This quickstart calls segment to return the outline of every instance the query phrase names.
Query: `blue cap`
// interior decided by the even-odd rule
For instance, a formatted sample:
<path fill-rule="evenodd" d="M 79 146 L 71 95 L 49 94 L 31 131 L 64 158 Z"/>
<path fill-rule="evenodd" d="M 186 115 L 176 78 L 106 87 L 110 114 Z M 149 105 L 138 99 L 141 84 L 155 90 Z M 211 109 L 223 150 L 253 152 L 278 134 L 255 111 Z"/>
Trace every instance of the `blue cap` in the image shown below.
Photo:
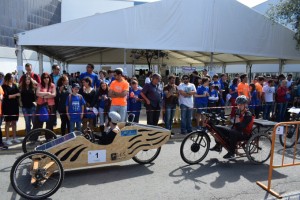
<path fill-rule="evenodd" d="M 72 86 L 72 88 L 76 88 L 80 89 L 80 85 L 78 83 L 74 83 Z"/>

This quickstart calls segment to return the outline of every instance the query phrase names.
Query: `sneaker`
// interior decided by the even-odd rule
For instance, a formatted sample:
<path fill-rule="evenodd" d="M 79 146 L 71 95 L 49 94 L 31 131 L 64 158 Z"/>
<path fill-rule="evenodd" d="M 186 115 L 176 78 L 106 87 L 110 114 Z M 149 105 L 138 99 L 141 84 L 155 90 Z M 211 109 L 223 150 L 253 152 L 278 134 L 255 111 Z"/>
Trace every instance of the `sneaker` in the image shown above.
<path fill-rule="evenodd" d="M 227 154 L 222 157 L 225 159 L 230 159 L 235 157 L 234 153 L 230 152 L 227 153 Z"/>
<path fill-rule="evenodd" d="M 0 143 L 0 150 L 7 150 L 8 148 L 8 146 L 7 146 L 2 143 Z"/>
<path fill-rule="evenodd" d="M 216 144 L 216 145 L 208 150 L 213 151 L 215 151 L 220 153 L 222 151 L 222 147 L 220 145 Z"/>
<path fill-rule="evenodd" d="M 181 132 L 182 135 L 187 135 L 187 133 L 185 132 Z"/>
<path fill-rule="evenodd" d="M 6 145 L 8 145 L 9 146 L 13 144 L 11 141 L 12 140 L 7 140 L 5 141 Z"/>
<path fill-rule="evenodd" d="M 12 140 L 12 142 L 18 144 L 22 142 L 18 139 L 16 138 Z"/>

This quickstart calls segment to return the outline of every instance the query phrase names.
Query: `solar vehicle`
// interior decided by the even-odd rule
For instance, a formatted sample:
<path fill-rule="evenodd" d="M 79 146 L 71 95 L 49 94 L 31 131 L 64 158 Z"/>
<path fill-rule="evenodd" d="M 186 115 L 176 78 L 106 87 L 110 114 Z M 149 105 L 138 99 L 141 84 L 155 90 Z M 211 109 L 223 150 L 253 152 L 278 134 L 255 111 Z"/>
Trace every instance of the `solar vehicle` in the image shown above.
<path fill-rule="evenodd" d="M 27 199 L 44 199 L 54 194 L 60 187 L 64 178 L 64 171 L 69 170 L 119 162 L 131 159 L 140 164 L 145 164 L 150 163 L 156 159 L 160 152 L 161 146 L 169 140 L 171 133 L 168 129 L 161 128 L 156 126 L 144 125 L 131 122 L 126 122 L 122 123 L 118 123 L 120 130 L 111 144 L 105 145 L 100 145 L 95 142 L 94 134 L 89 131 L 83 133 L 78 131 L 67 134 L 61 137 L 57 137 L 52 131 L 45 129 L 36 129 L 26 136 L 23 142 L 23 148 L 24 154 L 15 161 L 10 174 L 11 184 L 15 191 L 21 196 Z M 51 141 L 44 140 L 51 137 Z M 29 141 L 34 137 L 35 141 Z"/>

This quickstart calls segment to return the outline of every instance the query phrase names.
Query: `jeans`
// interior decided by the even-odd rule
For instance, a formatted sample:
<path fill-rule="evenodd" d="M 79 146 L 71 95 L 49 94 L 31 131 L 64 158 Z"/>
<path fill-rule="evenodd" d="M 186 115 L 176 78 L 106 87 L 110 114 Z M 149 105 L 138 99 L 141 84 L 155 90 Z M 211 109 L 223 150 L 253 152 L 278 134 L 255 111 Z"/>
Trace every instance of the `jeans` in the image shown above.
<path fill-rule="evenodd" d="M 79 131 L 81 131 L 81 121 L 76 122 L 72 121 L 70 121 L 70 132 L 74 132 L 75 128 L 76 125 L 76 129 Z"/>
<path fill-rule="evenodd" d="M 104 125 L 105 123 L 105 121 L 107 117 L 107 113 L 104 113 L 104 108 L 100 108 L 99 106 L 99 113 L 100 125 Z"/>
<path fill-rule="evenodd" d="M 128 106 L 111 106 L 110 111 L 114 111 L 120 114 L 121 120 L 121 122 L 125 122 L 126 121 L 127 107 Z"/>
<path fill-rule="evenodd" d="M 26 127 L 26 134 L 28 134 L 31 130 L 31 122 L 33 125 L 33 119 L 34 119 L 33 115 L 35 114 L 35 110 L 36 110 L 35 106 L 34 106 L 30 108 L 24 108 L 23 106 L 22 111 L 24 116 Z"/>
<path fill-rule="evenodd" d="M 61 122 L 61 135 L 65 135 L 66 131 L 67 128 L 67 133 L 70 133 L 70 122 L 67 116 L 67 114 L 63 113 L 60 114 Z"/>
<path fill-rule="evenodd" d="M 193 108 L 190 108 L 183 104 L 180 105 L 181 113 L 181 133 L 188 133 L 192 132 L 192 120 L 191 120 Z"/>
<path fill-rule="evenodd" d="M 165 125 L 166 129 L 172 130 L 170 129 L 172 129 L 173 119 L 175 114 L 176 108 L 176 104 L 172 105 L 171 103 L 170 105 L 166 105 L 165 108 Z"/>
<path fill-rule="evenodd" d="M 285 118 L 286 108 L 287 110 L 287 105 L 288 103 L 286 102 L 284 103 L 278 103 L 277 106 L 276 121 L 279 122 L 283 122 Z"/>
<path fill-rule="evenodd" d="M 148 125 L 152 125 L 157 126 L 158 124 L 159 119 L 160 115 L 160 109 L 162 108 L 158 107 L 154 107 L 150 104 L 151 105 L 146 105 L 146 111 L 147 119 L 147 123 Z"/>
<path fill-rule="evenodd" d="M 273 102 L 265 102 L 265 104 L 263 106 L 263 119 L 265 120 L 269 120 L 270 118 L 270 113 L 272 112 L 273 106 Z"/>

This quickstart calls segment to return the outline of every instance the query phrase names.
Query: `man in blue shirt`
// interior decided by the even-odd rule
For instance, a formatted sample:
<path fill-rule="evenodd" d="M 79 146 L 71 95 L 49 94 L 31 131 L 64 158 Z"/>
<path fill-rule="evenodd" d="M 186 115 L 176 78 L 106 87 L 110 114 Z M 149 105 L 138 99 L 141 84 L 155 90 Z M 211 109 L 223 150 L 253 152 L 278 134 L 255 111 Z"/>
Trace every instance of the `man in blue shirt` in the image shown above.
<path fill-rule="evenodd" d="M 92 64 L 87 64 L 86 71 L 87 69 L 87 71 L 81 74 L 79 78 L 82 82 L 82 79 L 86 77 L 90 77 L 92 80 L 92 82 L 91 87 L 96 88 L 94 87 L 99 88 L 100 84 L 100 81 L 97 75 L 97 73 L 96 75 L 93 71 L 94 69 L 94 65 Z"/>
<path fill-rule="evenodd" d="M 162 97 L 162 92 L 158 87 L 158 85 L 161 80 L 161 76 L 158 74 L 153 74 L 152 77 L 151 83 L 146 83 L 140 95 L 142 96 L 146 103 L 145 105 L 146 109 L 147 117 L 147 124 L 149 125 L 153 125 L 157 126 L 159 119 L 161 109 Z"/>
<path fill-rule="evenodd" d="M 60 77 L 61 77 L 60 72 L 60 66 L 56 64 L 55 63 L 52 67 L 52 73 L 50 75 L 52 79 L 52 81 L 55 85 L 56 86 L 57 86 L 57 82 Z"/>

